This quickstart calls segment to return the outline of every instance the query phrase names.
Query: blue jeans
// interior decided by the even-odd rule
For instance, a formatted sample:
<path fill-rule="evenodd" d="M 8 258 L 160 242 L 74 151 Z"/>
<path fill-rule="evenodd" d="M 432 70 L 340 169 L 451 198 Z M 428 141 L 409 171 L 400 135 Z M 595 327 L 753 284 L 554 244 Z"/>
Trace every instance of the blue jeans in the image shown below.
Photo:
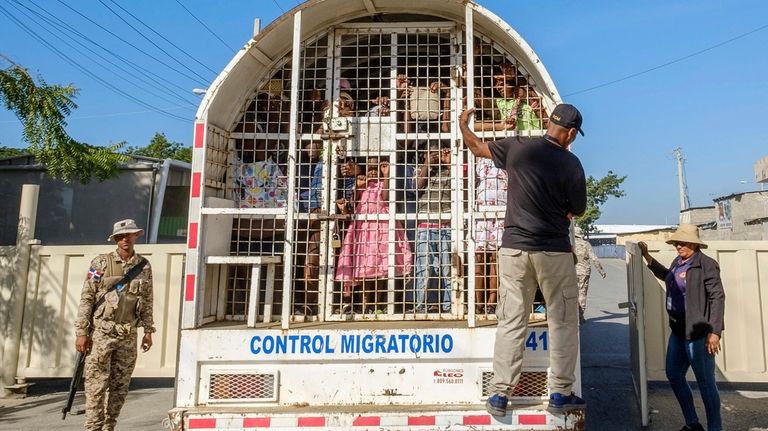
<path fill-rule="evenodd" d="M 416 308 L 422 310 L 426 305 L 426 294 L 430 278 L 431 270 L 434 269 L 439 279 L 441 294 L 441 305 L 443 311 L 450 311 L 451 305 L 451 288 L 450 284 L 451 268 L 451 239 L 450 228 L 418 228 L 416 240 L 415 274 Z"/>
<path fill-rule="evenodd" d="M 685 340 L 672 333 L 669 338 L 666 361 L 666 375 L 681 407 L 685 419 L 686 425 L 690 426 L 699 422 L 694 404 L 692 391 L 685 377 L 689 367 L 693 369 L 704 404 L 707 418 L 707 431 L 722 431 L 722 422 L 720 408 L 720 398 L 715 379 L 715 356 L 708 353 L 706 345 L 706 336 L 696 340 Z"/>

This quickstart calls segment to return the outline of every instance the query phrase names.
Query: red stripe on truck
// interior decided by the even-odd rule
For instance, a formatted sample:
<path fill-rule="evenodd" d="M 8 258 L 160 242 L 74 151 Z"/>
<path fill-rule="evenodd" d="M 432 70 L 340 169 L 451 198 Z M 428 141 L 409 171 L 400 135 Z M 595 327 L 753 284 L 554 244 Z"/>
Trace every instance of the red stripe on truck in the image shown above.
<path fill-rule="evenodd" d="M 189 223 L 188 236 L 188 248 L 193 249 L 197 249 L 198 229 L 198 223 L 193 222 Z"/>
<path fill-rule="evenodd" d="M 266 428 L 270 427 L 271 423 L 271 419 L 268 417 L 263 417 L 247 418 L 247 417 L 243 419 L 243 428 Z"/>
<path fill-rule="evenodd" d="M 191 274 L 186 274 L 185 293 L 185 301 L 193 301 L 195 294 L 195 275 Z"/>
<path fill-rule="evenodd" d="M 380 426 L 381 418 L 376 416 L 369 417 L 363 416 L 357 416 L 353 421 L 352 426 Z"/>
<path fill-rule="evenodd" d="M 199 172 L 195 172 L 192 174 L 191 191 L 191 197 L 194 198 L 198 198 L 200 197 L 201 187 L 201 173 Z"/>
<path fill-rule="evenodd" d="M 197 419 L 189 419 L 188 424 L 189 429 L 216 429 L 216 419 L 210 418 L 199 418 Z"/>
<path fill-rule="evenodd" d="M 521 425 L 545 425 L 547 421 L 546 415 L 518 415 L 518 423 Z"/>
<path fill-rule="evenodd" d="M 435 416 L 408 416 L 408 426 L 434 426 L 436 422 Z"/>
<path fill-rule="evenodd" d="M 491 419 L 490 415 L 473 415 L 469 416 L 463 416 L 463 425 L 491 425 Z"/>
<path fill-rule="evenodd" d="M 204 123 L 197 123 L 195 126 L 194 148 L 202 148 L 203 146 L 204 126 L 205 128 Z"/>
<path fill-rule="evenodd" d="M 325 426 L 325 417 L 298 417 L 298 426 L 301 427 L 303 426 L 308 427 L 320 427 Z"/>

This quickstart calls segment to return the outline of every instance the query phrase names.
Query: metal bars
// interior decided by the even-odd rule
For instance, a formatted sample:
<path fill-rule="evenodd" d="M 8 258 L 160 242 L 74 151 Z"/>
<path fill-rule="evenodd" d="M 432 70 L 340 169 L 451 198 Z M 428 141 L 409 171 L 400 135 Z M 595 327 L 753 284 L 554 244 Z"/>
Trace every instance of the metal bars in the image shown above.
<path fill-rule="evenodd" d="M 232 128 L 225 197 L 234 201 L 232 238 L 230 252 L 233 256 L 283 256 L 275 286 L 275 312 L 282 315 L 282 323 L 318 320 L 469 320 L 494 318 L 498 273 L 494 255 L 500 243 L 506 199 L 506 175 L 487 160 L 476 160 L 461 144 L 457 120 L 467 101 L 477 108 L 475 127 L 478 134 L 488 139 L 544 132 L 548 102 L 542 99 L 525 68 L 489 38 L 447 22 L 413 22 L 396 24 L 356 23 L 296 43 L 294 53 L 277 62 L 274 69 L 261 79 L 259 89 L 244 106 L 241 119 Z M 250 272 L 247 267 L 232 266 L 227 276 L 226 317 L 237 321 L 245 318 Z M 206 213 L 226 212 L 208 208 Z"/>

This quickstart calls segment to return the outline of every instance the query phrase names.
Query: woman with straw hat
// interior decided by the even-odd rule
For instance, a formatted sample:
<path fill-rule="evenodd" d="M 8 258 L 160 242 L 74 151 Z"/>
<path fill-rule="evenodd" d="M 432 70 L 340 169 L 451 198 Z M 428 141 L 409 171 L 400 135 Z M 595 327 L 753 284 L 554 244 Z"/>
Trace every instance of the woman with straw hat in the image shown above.
<path fill-rule="evenodd" d="M 666 362 L 666 374 L 682 410 L 686 424 L 680 431 L 705 430 L 699 421 L 694 405 L 691 389 L 686 379 L 686 374 L 689 368 L 693 369 L 704 404 L 707 418 L 707 430 L 712 431 L 722 431 L 719 395 L 715 380 L 715 355 L 720 351 L 720 339 L 724 326 L 724 303 L 725 297 L 718 263 L 700 251 L 708 246 L 699 237 L 697 225 L 681 224 L 666 242 L 676 248 L 678 255 L 668 269 L 652 258 L 644 241 L 638 244 L 649 267 L 656 277 L 666 282 L 666 307 L 669 317 L 669 325 L 672 330 L 668 343 Z"/>

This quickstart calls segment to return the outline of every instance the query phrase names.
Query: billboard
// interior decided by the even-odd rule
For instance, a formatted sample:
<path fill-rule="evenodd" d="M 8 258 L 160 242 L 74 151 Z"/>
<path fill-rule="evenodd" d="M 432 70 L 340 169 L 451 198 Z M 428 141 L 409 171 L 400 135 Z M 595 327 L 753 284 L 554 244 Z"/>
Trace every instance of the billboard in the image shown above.
<path fill-rule="evenodd" d="M 715 203 L 716 207 L 717 215 L 718 230 L 731 229 L 733 228 L 732 219 L 731 200 L 722 200 Z"/>

